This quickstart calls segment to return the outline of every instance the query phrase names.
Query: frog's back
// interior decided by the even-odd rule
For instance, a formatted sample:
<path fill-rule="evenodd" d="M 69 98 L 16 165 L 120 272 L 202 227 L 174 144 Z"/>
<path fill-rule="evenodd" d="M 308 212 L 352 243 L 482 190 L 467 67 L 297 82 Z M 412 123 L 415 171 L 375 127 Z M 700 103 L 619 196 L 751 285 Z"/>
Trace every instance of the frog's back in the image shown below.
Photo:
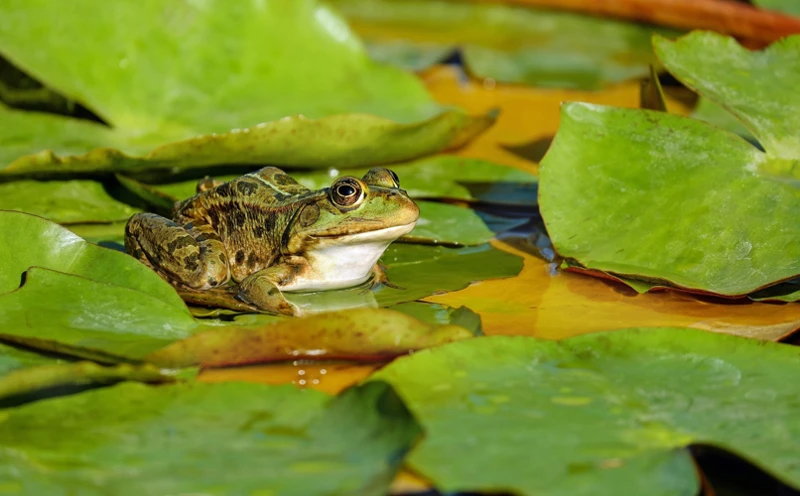
<path fill-rule="evenodd" d="M 182 224 L 200 219 L 211 227 L 214 233 L 224 244 L 234 279 L 238 280 L 241 276 L 270 266 L 280 254 L 284 235 L 297 211 L 310 201 L 314 201 L 321 192 L 314 192 L 301 185 L 277 167 L 268 167 L 240 177 L 227 183 L 217 184 L 176 205 L 175 220 Z"/>

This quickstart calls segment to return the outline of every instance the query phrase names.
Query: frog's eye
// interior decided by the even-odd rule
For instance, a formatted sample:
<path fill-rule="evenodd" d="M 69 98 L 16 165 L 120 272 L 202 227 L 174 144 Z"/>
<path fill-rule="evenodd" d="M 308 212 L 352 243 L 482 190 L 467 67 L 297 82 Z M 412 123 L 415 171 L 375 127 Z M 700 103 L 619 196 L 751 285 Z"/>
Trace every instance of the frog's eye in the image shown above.
<path fill-rule="evenodd" d="M 346 177 L 338 180 L 332 185 L 330 194 L 331 200 L 337 207 L 350 209 L 356 207 L 362 203 L 365 197 L 365 188 L 358 179 L 351 177 Z"/>
<path fill-rule="evenodd" d="M 370 185 L 374 185 L 386 188 L 399 188 L 400 184 L 398 176 L 393 171 L 383 168 L 377 167 L 368 171 L 363 178 L 364 182 Z"/>

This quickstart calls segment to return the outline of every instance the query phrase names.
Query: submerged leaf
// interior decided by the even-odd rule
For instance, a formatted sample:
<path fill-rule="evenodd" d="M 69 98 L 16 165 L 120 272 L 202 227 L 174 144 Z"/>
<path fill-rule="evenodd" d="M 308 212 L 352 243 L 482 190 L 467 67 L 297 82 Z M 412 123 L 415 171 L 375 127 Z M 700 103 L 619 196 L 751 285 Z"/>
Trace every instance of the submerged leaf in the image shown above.
<path fill-rule="evenodd" d="M 691 495 L 698 491 L 697 475 L 686 447 L 693 443 L 714 444 L 745 458 L 790 484 L 800 487 L 800 470 L 795 462 L 800 456 L 800 425 L 795 421 L 800 412 L 795 383 L 785 378 L 799 374 L 798 348 L 688 329 L 666 328 L 658 329 L 634 329 L 586 335 L 557 342 L 523 337 L 488 337 L 449 344 L 398 359 L 372 377 L 392 383 L 426 431 L 426 437 L 410 456 L 409 465 L 443 492 L 490 492 L 503 490 L 521 494 L 552 495 L 626 494 Z M 765 402 L 770 403 L 765 417 Z"/>
<path fill-rule="evenodd" d="M 243 383 L 205 384 L 198 383 L 153 387 L 132 382 L 58 399 L 41 401 L 5 412 L 0 424 L 0 485 L 22 495 L 65 494 L 78 492 L 83 495 L 201 494 L 355 494 L 375 496 L 385 493 L 406 451 L 419 436 L 419 427 L 390 387 L 377 383 L 355 388 L 334 399 L 315 391 L 302 391 L 292 386 L 270 386 Z"/>
<path fill-rule="evenodd" d="M 492 117 L 469 117 L 459 110 L 446 111 L 432 100 L 420 82 L 410 74 L 370 61 L 360 43 L 333 9 L 315 0 L 264 3 L 253 0 L 233 3 L 222 0 L 168 4 L 123 0 L 112 5 L 102 0 L 75 0 L 67 12 L 47 0 L 9 0 L 0 7 L 0 52 L 19 67 L 68 97 L 86 105 L 114 128 L 48 115 L 1 109 L 0 116 L 0 163 L 8 174 L 126 171 L 154 168 L 194 167 L 212 164 L 261 163 L 302 167 L 359 166 L 403 160 L 460 145 L 492 123 Z M 29 41 L 30 32 L 41 33 L 34 48 Z"/>
<path fill-rule="evenodd" d="M 439 0 L 332 0 L 350 21 L 354 29 L 366 39 L 371 55 L 377 59 L 416 69 L 424 67 L 424 63 L 451 52 L 460 44 L 465 63 L 473 75 L 502 82 L 554 87 L 594 89 L 607 84 L 644 76 L 655 59 L 650 46 L 650 36 L 653 31 L 673 33 L 663 29 L 565 12 L 505 5 Z"/>
<path fill-rule="evenodd" d="M 453 325 L 433 326 L 401 312 L 384 309 L 355 309 L 345 312 L 324 313 L 301 319 L 294 318 L 254 328 L 211 329 L 147 355 L 146 360 L 162 367 L 181 368 L 196 365 L 207 367 L 229 366 L 263 362 L 306 359 L 323 360 L 339 359 L 371 361 L 389 360 L 394 357 L 432 346 L 472 337 L 472 333 L 463 327 Z"/>

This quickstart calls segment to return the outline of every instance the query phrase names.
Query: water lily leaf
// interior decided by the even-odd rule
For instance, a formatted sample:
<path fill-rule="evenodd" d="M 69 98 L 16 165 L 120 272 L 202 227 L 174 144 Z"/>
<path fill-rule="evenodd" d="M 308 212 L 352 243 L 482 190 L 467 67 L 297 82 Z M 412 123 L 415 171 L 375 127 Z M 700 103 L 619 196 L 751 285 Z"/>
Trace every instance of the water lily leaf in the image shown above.
<path fill-rule="evenodd" d="M 162 367 L 181 368 L 196 365 L 211 367 L 238 365 L 262 362 L 307 359 L 340 359 L 364 361 L 387 361 L 397 356 L 440 344 L 473 337 L 469 330 L 455 325 L 433 326 L 401 312 L 385 309 L 354 309 L 349 311 L 324 313 L 300 319 L 292 318 L 258 328 L 211 329 L 165 347 L 147 356 L 146 360 Z"/>
<path fill-rule="evenodd" d="M 782 283 L 748 295 L 750 299 L 756 301 L 783 302 L 791 302 L 800 301 L 800 280 L 793 280 Z"/>
<path fill-rule="evenodd" d="M 0 209 L 22 211 L 34 214 L 59 223 L 75 223 L 96 222 L 101 223 L 125 220 L 140 210 L 115 199 L 105 190 L 102 184 L 88 180 L 49 181 L 23 180 L 0 184 Z"/>
<path fill-rule="evenodd" d="M 441 346 L 398 359 L 372 377 L 393 384 L 427 434 L 407 459 L 410 466 L 444 492 L 479 491 L 506 491 L 533 495 L 624 494 L 693 495 L 698 491 L 697 475 L 685 446 L 695 443 L 712 444 L 742 456 L 789 484 L 800 487 L 800 469 L 794 461 L 800 456 L 800 426 L 796 421 L 800 408 L 796 398 L 796 385 L 785 378 L 799 373 L 798 348 L 694 330 L 674 328 L 650 328 L 591 334 L 557 342 L 523 337 L 485 337 Z M 769 416 L 764 415 L 765 400 L 769 402 Z"/>
<path fill-rule="evenodd" d="M 566 88 L 594 89 L 606 84 L 644 76 L 655 59 L 650 46 L 650 36 L 653 31 L 672 33 L 658 28 L 570 13 L 511 6 L 437 0 L 333 0 L 333 4 L 349 19 L 354 30 L 367 40 L 371 55 L 377 59 L 409 67 L 408 60 L 414 61 L 413 68 L 419 68 L 419 61 L 431 60 L 435 55 L 448 53 L 460 44 L 465 63 L 473 75 L 502 82 Z"/>
<path fill-rule="evenodd" d="M 42 365 L 14 370 L 0 377 L 0 399 L 5 400 L 22 397 L 47 389 L 62 386 L 79 386 L 109 384 L 124 381 L 133 381 L 153 383 L 161 383 L 173 380 L 171 376 L 151 365 L 137 365 L 123 364 L 112 366 L 104 366 L 91 362 L 82 362 Z"/>
<path fill-rule="evenodd" d="M 153 387 L 135 383 L 125 383 L 108 388 L 31 404 L 6 412 L 0 424 L 0 444 L 4 448 L 0 457 L 0 483 L 14 494 L 31 495 L 77 493 L 89 495 L 193 494 L 384 494 L 406 451 L 419 435 L 419 427 L 391 389 L 381 383 L 355 388 L 334 399 L 315 391 L 302 391 L 292 386 L 271 386 L 241 383 L 209 384 L 195 383 Z"/>
<path fill-rule="evenodd" d="M 38 340 L 50 340 L 72 346 L 82 347 L 118 355 L 137 358 L 179 339 L 187 337 L 199 326 L 185 307 L 180 308 L 154 295 L 126 287 L 42 268 L 34 267 L 27 271 L 24 285 L 18 289 L 0 296 L 0 322 L 3 336 L 12 336 L 17 342 L 35 345 Z"/>
<path fill-rule="evenodd" d="M 762 8 L 780 11 L 800 16 L 800 4 L 791 0 L 753 0 L 752 3 Z"/>
<path fill-rule="evenodd" d="M 0 257 L 4 262 L 0 275 L 0 293 L 6 293 L 19 287 L 22 275 L 30 267 L 34 266 L 83 277 L 92 280 L 132 289 L 161 300 L 163 304 L 187 315 L 188 311 L 172 287 L 151 270 L 133 258 L 123 253 L 94 245 L 85 241 L 67 229 L 40 217 L 26 213 L 11 211 L 0 211 Z"/>
<path fill-rule="evenodd" d="M 651 111 L 622 109 L 576 103 L 564 105 L 560 129 L 540 168 L 540 209 L 554 246 L 562 257 L 574 259 L 584 267 L 651 282 L 667 281 L 669 285 L 722 295 L 740 296 L 800 274 L 800 230 L 794 220 L 800 217 L 800 198 L 797 187 L 773 175 L 772 158 L 737 136 L 698 120 Z"/>
<path fill-rule="evenodd" d="M 397 69 L 372 62 L 342 19 L 329 7 L 315 0 L 263 4 L 253 0 L 236 5 L 220 0 L 202 3 L 182 2 L 171 6 L 127 0 L 111 6 L 101 0 L 78 0 L 67 13 L 45 0 L 31 1 L 4 1 L 0 14 L 7 22 L 0 26 L 0 52 L 27 73 L 94 111 L 114 129 L 66 118 L 2 109 L 0 140 L 0 164 L 9 165 L 4 172 L 17 174 L 114 171 L 240 163 L 343 167 L 402 160 L 462 144 L 491 123 L 491 117 L 470 118 L 458 110 L 446 111 L 434 102 L 417 79 Z M 29 42 L 30 32 L 42 32 L 34 50 Z M 87 11 L 108 22 L 96 23 L 82 15 Z M 210 38 L 226 43 L 207 43 Z"/>
<path fill-rule="evenodd" d="M 424 297 L 465 288 L 473 282 L 491 279 L 512 277 L 518 274 L 522 268 L 522 260 L 519 256 L 494 248 L 488 244 L 471 247 L 458 248 L 436 247 L 415 245 L 393 244 L 386 251 L 380 261 L 387 266 L 386 273 L 393 285 L 400 286 L 400 290 L 383 286 L 379 287 L 374 291 L 376 299 L 381 306 L 389 306 L 399 303 L 417 300 Z"/>
<path fill-rule="evenodd" d="M 704 97 L 700 97 L 694 110 L 690 116 L 716 125 L 726 130 L 741 136 L 755 145 L 760 146 L 755 138 L 742 122 L 721 106 L 709 99 Z"/>
<path fill-rule="evenodd" d="M 4 375 L 15 370 L 42 365 L 48 365 L 57 364 L 62 361 L 49 356 L 45 356 L 38 353 L 9 346 L 5 344 L 0 344 L 0 376 Z"/>
<path fill-rule="evenodd" d="M 759 52 L 750 51 L 741 46 L 732 38 L 709 32 L 695 32 L 674 42 L 654 36 L 654 46 L 659 57 L 670 72 L 688 86 L 722 106 L 743 122 L 763 146 L 771 160 L 766 163 L 753 163 L 759 170 L 800 179 L 800 167 L 793 161 L 800 157 L 800 139 L 797 132 L 800 127 L 800 116 L 797 111 L 800 106 L 800 98 L 793 89 L 793 83 L 800 81 L 800 36 L 788 37 Z M 758 78 L 750 76 L 758 73 Z"/>

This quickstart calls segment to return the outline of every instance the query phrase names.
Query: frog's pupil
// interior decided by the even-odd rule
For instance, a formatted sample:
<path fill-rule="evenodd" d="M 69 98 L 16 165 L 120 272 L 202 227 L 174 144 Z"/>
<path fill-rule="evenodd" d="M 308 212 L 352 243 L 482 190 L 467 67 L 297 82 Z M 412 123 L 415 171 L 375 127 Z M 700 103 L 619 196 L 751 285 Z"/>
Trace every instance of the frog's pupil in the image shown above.
<path fill-rule="evenodd" d="M 338 187 L 338 192 L 340 195 L 345 197 L 353 195 L 355 193 L 355 189 L 351 186 L 347 185 L 342 185 Z"/>

